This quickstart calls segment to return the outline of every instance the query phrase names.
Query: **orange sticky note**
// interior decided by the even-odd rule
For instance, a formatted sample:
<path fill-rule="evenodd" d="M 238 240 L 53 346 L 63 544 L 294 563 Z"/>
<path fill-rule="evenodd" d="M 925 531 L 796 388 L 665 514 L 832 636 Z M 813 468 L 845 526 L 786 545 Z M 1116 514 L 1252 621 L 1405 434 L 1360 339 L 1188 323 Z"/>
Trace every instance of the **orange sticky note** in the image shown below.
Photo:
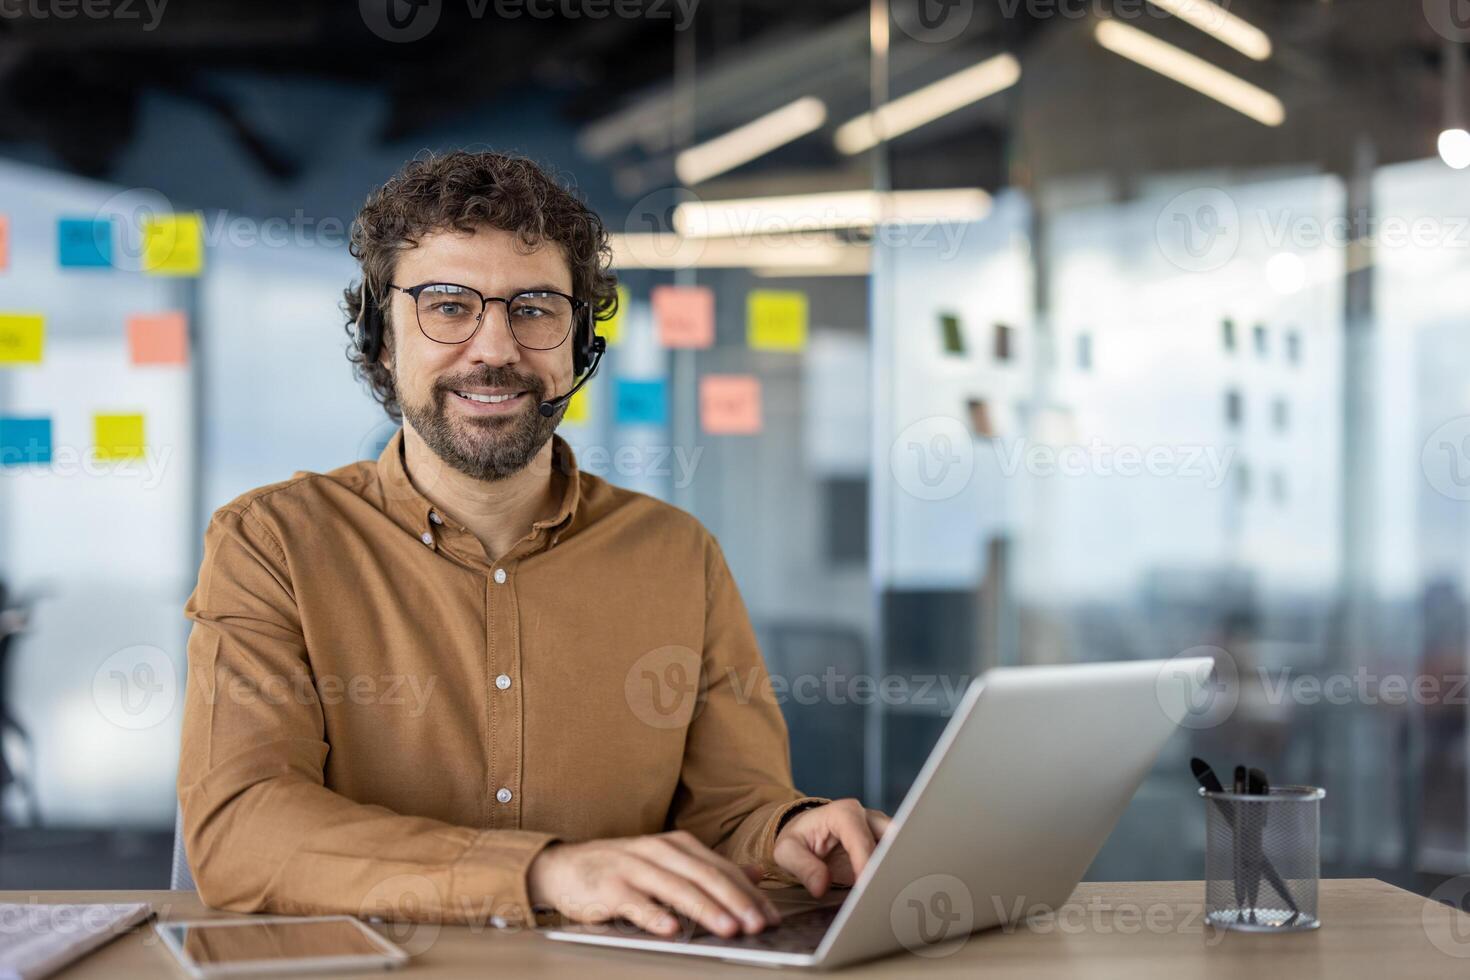
<path fill-rule="evenodd" d="M 4 215 L 0 215 L 0 271 L 7 270 L 9 265 L 9 221 L 8 217 Z"/>
<path fill-rule="evenodd" d="M 134 365 L 180 365 L 188 362 L 188 341 L 187 322 L 184 312 L 173 311 L 155 314 L 137 315 L 130 317 L 127 322 L 130 359 Z"/>
<path fill-rule="evenodd" d="M 705 433 L 727 435 L 757 435 L 762 429 L 761 382 L 757 377 L 749 375 L 705 375 L 700 381 L 700 414 L 702 427 Z"/>
<path fill-rule="evenodd" d="M 652 290 L 651 303 L 659 342 L 667 348 L 705 348 L 712 345 L 714 338 L 714 293 L 709 287 L 658 286 Z"/>

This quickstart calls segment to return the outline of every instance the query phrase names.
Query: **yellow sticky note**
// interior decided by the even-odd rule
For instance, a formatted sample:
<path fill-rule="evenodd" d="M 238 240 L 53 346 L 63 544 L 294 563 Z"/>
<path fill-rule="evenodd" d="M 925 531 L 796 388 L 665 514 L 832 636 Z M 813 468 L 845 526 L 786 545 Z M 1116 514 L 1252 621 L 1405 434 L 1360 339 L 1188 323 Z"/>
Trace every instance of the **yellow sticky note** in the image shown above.
<path fill-rule="evenodd" d="M 568 403 L 562 419 L 564 423 L 577 424 L 585 423 L 588 417 L 589 409 L 587 398 L 587 389 L 583 388 L 575 393 Z"/>
<path fill-rule="evenodd" d="M 144 416 L 140 414 L 99 414 L 94 415 L 94 441 L 97 459 L 122 459 L 139 458 L 143 456 L 145 447 Z"/>
<path fill-rule="evenodd" d="M 0 365 L 38 364 L 42 361 L 45 331 L 45 317 L 39 314 L 0 313 Z"/>
<path fill-rule="evenodd" d="M 203 225 L 201 216 L 197 213 L 172 214 L 149 217 L 143 224 L 143 270 L 146 274 L 172 276 L 197 276 L 202 272 L 204 256 Z"/>
<path fill-rule="evenodd" d="M 616 287 L 618 302 L 617 312 L 612 318 L 597 325 L 598 333 L 605 338 L 608 345 L 613 346 L 619 344 L 622 338 L 623 327 L 630 302 L 630 295 L 627 289 L 622 284 Z"/>
<path fill-rule="evenodd" d="M 753 290 L 747 298 L 747 341 L 752 350 L 799 351 L 806 346 L 808 318 L 808 300 L 806 294 L 798 291 Z"/>

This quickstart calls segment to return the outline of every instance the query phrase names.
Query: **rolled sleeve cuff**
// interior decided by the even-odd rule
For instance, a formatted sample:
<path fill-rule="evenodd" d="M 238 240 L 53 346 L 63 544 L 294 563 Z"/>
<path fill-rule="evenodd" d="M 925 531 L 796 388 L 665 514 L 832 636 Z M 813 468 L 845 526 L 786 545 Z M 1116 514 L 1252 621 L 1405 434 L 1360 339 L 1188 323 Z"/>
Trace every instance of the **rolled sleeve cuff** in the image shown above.
<path fill-rule="evenodd" d="M 792 875 L 779 866 L 774 859 L 774 850 L 779 831 L 785 819 L 799 811 L 830 803 L 831 799 L 815 797 L 803 797 L 774 808 L 753 845 L 763 880 L 774 881 L 784 885 L 798 885 L 802 883 L 800 879 Z"/>
<path fill-rule="evenodd" d="M 483 832 L 454 866 L 450 902 L 456 918 L 470 919 L 485 914 L 487 896 L 490 900 L 490 923 L 499 926 L 536 926 L 536 921 L 528 886 L 528 871 L 535 858 L 549 845 L 559 840 L 555 835 L 524 830 L 492 830 Z"/>

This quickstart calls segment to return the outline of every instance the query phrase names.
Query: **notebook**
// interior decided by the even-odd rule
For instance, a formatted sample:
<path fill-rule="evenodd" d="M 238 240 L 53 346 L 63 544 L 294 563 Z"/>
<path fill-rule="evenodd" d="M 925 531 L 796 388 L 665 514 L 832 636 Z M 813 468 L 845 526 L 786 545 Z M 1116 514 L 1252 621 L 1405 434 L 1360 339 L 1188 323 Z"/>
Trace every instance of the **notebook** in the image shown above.
<path fill-rule="evenodd" d="M 36 980 L 46 977 L 131 929 L 151 916 L 153 907 L 147 903 L 103 904 L 36 904 L 0 903 L 0 980 Z"/>

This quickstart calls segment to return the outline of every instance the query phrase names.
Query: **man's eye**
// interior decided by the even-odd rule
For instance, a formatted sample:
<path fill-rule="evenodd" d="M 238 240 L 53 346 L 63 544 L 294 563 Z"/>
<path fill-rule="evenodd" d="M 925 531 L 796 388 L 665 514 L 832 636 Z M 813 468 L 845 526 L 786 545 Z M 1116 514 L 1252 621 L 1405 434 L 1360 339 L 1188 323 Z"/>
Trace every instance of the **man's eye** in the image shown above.
<path fill-rule="evenodd" d="M 455 316 L 462 315 L 466 310 L 465 306 L 461 303 L 450 301 L 436 303 L 433 307 L 434 312 L 448 316 Z"/>
<path fill-rule="evenodd" d="M 518 306 L 515 311 L 515 316 L 523 318 L 539 318 L 547 315 L 547 311 L 539 307 L 527 306 Z"/>

